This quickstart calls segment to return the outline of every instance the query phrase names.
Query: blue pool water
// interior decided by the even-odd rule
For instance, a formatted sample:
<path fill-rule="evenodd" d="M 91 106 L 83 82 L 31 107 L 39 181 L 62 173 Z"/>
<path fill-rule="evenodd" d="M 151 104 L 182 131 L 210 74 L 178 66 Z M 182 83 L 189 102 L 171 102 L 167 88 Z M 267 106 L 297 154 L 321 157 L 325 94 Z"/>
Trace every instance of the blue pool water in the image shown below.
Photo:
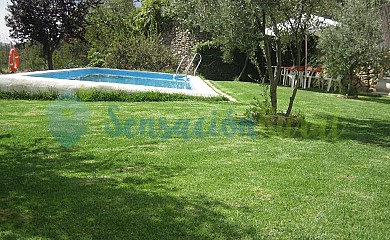
<path fill-rule="evenodd" d="M 40 77 L 60 79 L 75 80 L 85 81 L 100 82 L 105 82 L 127 84 L 139 85 L 157 87 L 180 89 L 186 89 L 191 90 L 192 88 L 189 80 L 188 80 L 182 75 L 177 76 L 173 74 L 161 73 L 147 72 L 127 70 L 108 69 L 100 68 L 86 68 L 84 69 L 73 69 L 64 71 L 60 71 L 40 73 L 34 73 L 27 75 L 33 77 Z"/>

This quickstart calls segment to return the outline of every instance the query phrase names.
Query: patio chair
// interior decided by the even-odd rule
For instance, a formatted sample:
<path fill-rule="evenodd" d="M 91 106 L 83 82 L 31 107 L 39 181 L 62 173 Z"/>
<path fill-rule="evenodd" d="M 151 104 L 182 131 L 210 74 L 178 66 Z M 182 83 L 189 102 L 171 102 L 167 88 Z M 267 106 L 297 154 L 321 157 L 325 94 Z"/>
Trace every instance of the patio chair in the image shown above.
<path fill-rule="evenodd" d="M 335 92 L 337 87 L 338 87 L 340 91 L 341 87 L 341 82 L 342 76 L 338 75 L 340 76 L 337 76 L 337 78 L 332 78 L 334 77 L 328 76 L 324 77 L 325 82 L 324 85 L 327 85 L 327 92 L 329 92 L 333 84 L 334 90 Z"/>
<path fill-rule="evenodd" d="M 305 81 L 305 75 L 304 70 L 305 72 L 305 67 L 303 66 L 292 66 L 291 69 L 293 69 L 289 72 L 291 73 L 287 76 L 291 79 L 291 87 L 294 88 L 298 83 L 298 87 L 302 87 L 306 84 Z"/>
<path fill-rule="evenodd" d="M 282 81 L 282 85 L 286 85 L 285 86 L 290 84 L 289 81 L 289 77 L 288 77 L 290 73 L 291 69 L 288 67 L 282 67 L 281 74 Z"/>
<path fill-rule="evenodd" d="M 313 82 L 313 87 L 316 86 L 320 88 L 321 86 L 322 70 L 322 68 L 320 67 L 316 67 L 318 68 L 313 69 L 311 74 L 308 79 L 308 85 L 309 89 L 311 85 Z"/>
<path fill-rule="evenodd" d="M 313 66 L 308 66 L 305 73 L 301 83 L 301 86 L 303 89 L 310 88 L 311 80 L 311 79 L 313 75 Z"/>

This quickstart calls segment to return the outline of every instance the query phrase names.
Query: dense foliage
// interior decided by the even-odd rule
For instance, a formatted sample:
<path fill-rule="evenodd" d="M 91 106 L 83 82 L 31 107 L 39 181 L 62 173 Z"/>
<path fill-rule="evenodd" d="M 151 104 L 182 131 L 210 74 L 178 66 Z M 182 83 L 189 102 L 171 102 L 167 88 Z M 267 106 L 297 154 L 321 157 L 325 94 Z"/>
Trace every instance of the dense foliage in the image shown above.
<path fill-rule="evenodd" d="M 83 39 L 87 24 L 85 18 L 91 8 L 97 6 L 101 0 L 54 0 L 50 1 L 42 0 L 11 0 L 11 4 L 7 6 L 10 15 L 6 16 L 7 26 L 11 28 L 11 37 L 22 42 L 40 43 L 43 47 L 43 51 L 47 61 L 48 69 L 53 69 L 53 54 L 60 44 L 61 40 L 68 40 L 74 38 Z"/>
<path fill-rule="evenodd" d="M 265 77 L 269 78 L 272 110 L 272 114 L 276 114 L 277 110 L 277 80 L 280 76 L 282 56 L 282 52 L 291 42 L 294 46 L 300 46 L 309 29 L 313 24 L 310 17 L 312 13 L 322 12 L 324 15 L 332 7 L 336 5 L 335 1 L 327 1 L 283 0 L 273 1 L 267 0 L 235 1 L 217 0 L 213 1 L 203 0 L 173 0 L 171 7 L 178 13 L 177 18 L 183 20 L 186 24 L 193 25 L 205 31 L 210 32 L 216 41 L 221 44 L 225 59 L 227 60 L 231 59 L 232 53 L 237 50 L 246 54 L 249 59 L 258 67 L 260 76 L 264 75 L 261 70 L 259 61 L 255 54 L 260 49 L 262 49 L 266 62 L 267 74 Z M 294 55 L 296 60 L 295 64 L 301 64 L 301 48 L 298 47 Z M 272 66 L 274 53 L 273 48 L 276 50 L 276 57 L 277 73 L 275 77 Z M 292 96 L 290 105 L 286 113 L 287 117 L 291 112 L 292 106 L 296 93 L 296 88 Z M 266 28 L 274 30 L 271 35 Z"/>
<path fill-rule="evenodd" d="M 352 78 L 362 67 L 367 68 L 371 66 L 377 66 L 382 59 L 375 57 L 379 55 L 384 51 L 378 47 L 382 40 L 383 35 L 378 14 L 378 5 L 376 1 L 354 0 L 345 0 L 343 9 L 336 13 L 339 24 L 324 31 L 320 39 L 319 46 L 322 51 L 322 61 L 328 72 L 333 76 L 342 76 L 348 86 L 347 95 L 355 91 L 352 87 Z"/>
<path fill-rule="evenodd" d="M 85 42 L 78 40 L 74 40 L 70 42 L 61 41 L 57 49 L 53 54 L 53 68 L 58 69 L 84 67 L 88 65 L 89 61 L 87 56 L 89 47 Z M 38 43 L 34 44 L 25 43 L 27 44 L 17 44 L 16 48 L 18 49 L 20 56 L 20 65 L 18 71 L 22 72 L 31 71 L 37 71 L 46 69 L 47 65 L 43 51 L 43 45 Z M 11 46 L 8 44 L 2 44 L 0 47 L 0 68 L 2 73 L 8 73 L 10 72 L 8 64 L 8 57 Z"/>
<path fill-rule="evenodd" d="M 88 20 L 91 24 L 87 33 L 87 38 L 91 45 L 89 53 L 92 66 L 98 66 L 128 69 L 138 69 L 159 71 L 164 70 L 173 69 L 176 62 L 171 55 L 170 48 L 161 42 L 161 34 L 166 30 L 171 20 L 162 16 L 162 9 L 165 1 L 157 0 L 143 1 L 141 9 L 136 9 L 132 4 L 132 0 L 107 0 L 102 6 L 96 9 L 89 15 Z"/>

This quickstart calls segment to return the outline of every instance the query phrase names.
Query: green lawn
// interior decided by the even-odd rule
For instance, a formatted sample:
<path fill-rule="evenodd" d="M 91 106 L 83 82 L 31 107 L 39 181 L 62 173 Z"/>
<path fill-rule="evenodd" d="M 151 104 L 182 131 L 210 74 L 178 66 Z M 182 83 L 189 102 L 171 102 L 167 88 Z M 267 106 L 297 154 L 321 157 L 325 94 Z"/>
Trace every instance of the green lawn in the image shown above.
<path fill-rule="evenodd" d="M 299 91 L 296 99 L 295 112 L 302 111 L 311 127 L 302 135 L 291 134 L 290 128 L 283 130 L 256 126 L 253 136 L 222 132 L 224 118 L 241 116 L 251 101 L 262 90 L 256 83 L 214 82 L 216 86 L 238 99 L 238 103 L 193 101 L 132 103 L 106 102 L 85 102 L 92 115 L 88 118 L 86 133 L 72 148 L 63 148 L 51 134 L 48 110 L 55 103 L 47 101 L 0 100 L 0 239 L 241 239 L 388 239 L 390 231 L 390 98 L 365 96 L 357 100 L 341 99 L 337 95 L 308 91 Z M 188 119 L 191 135 L 184 139 L 181 132 L 165 137 L 158 130 L 158 119 L 166 121 L 170 127 L 180 119 Z M 280 87 L 278 91 L 280 109 L 285 111 L 291 89 Z M 155 121 L 157 136 L 150 136 L 150 125 L 146 125 L 144 136 L 136 132 L 142 128 L 140 120 L 147 119 Z M 330 137 L 332 127 L 338 131 Z M 73 114 L 63 113 L 65 119 Z"/>

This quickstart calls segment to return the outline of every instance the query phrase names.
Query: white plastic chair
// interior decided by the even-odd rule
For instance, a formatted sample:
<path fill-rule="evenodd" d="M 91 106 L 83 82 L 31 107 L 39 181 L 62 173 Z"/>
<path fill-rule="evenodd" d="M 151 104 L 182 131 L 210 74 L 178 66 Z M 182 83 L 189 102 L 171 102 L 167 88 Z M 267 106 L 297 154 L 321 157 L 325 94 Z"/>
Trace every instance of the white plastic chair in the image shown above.
<path fill-rule="evenodd" d="M 318 68 L 313 69 L 311 74 L 308 79 L 308 87 L 310 87 L 313 82 L 313 87 L 316 86 L 321 87 L 322 70 L 322 68 L 320 67 L 316 67 Z"/>
<path fill-rule="evenodd" d="M 327 86 L 327 92 L 329 92 L 333 84 L 334 90 L 335 91 L 338 86 L 340 90 L 341 88 L 341 82 L 342 76 L 338 75 L 340 76 L 337 76 L 337 78 L 329 77 L 331 76 L 324 77 L 324 80 L 327 82 L 325 83 Z"/>
<path fill-rule="evenodd" d="M 338 75 L 336 79 L 331 78 L 331 79 L 328 83 L 327 91 L 329 92 L 332 85 L 333 83 L 334 91 L 336 91 L 336 89 L 338 86 L 340 90 L 341 88 L 341 84 L 342 76 Z"/>
<path fill-rule="evenodd" d="M 313 71 L 313 67 L 312 66 L 308 66 L 306 70 L 305 74 L 303 78 L 302 84 L 301 84 L 303 89 L 310 88 L 311 83 L 311 79 L 314 73 Z"/>
<path fill-rule="evenodd" d="M 285 70 L 285 76 L 283 80 L 283 84 L 288 86 L 289 84 L 292 87 L 294 87 L 296 83 L 295 82 L 297 74 L 297 72 L 295 66 L 290 66 L 292 67 L 286 67 Z"/>
<path fill-rule="evenodd" d="M 290 71 L 289 68 L 286 67 L 282 67 L 281 78 L 282 76 L 282 85 L 289 85 L 288 76 Z"/>

